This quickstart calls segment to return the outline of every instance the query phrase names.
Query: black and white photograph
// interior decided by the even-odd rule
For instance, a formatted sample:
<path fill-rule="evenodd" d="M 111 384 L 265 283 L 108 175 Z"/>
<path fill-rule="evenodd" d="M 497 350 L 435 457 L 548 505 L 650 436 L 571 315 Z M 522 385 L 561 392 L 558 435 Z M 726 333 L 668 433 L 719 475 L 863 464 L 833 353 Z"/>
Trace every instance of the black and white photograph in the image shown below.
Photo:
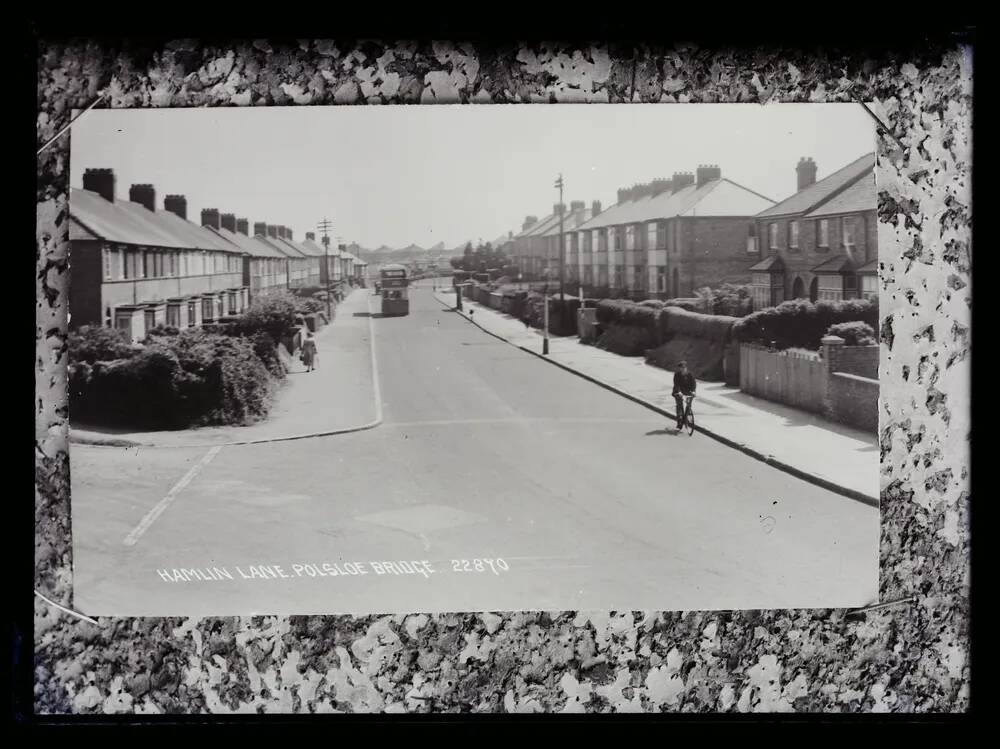
<path fill-rule="evenodd" d="M 73 126 L 69 182 L 68 376 L 74 603 L 83 615 L 140 617 L 503 611 L 815 609 L 865 607 L 879 597 L 879 286 L 875 125 L 858 103 L 734 104 L 651 106 L 624 104 L 94 109 Z"/>

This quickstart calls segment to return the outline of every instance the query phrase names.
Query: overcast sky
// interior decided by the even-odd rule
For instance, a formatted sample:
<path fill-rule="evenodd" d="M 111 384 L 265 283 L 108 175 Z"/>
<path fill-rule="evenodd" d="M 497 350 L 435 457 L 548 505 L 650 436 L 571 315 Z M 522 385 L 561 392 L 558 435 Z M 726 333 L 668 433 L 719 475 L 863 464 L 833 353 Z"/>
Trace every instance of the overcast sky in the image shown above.
<path fill-rule="evenodd" d="M 520 227 L 526 215 L 545 216 L 559 199 L 553 181 L 563 172 L 566 202 L 600 200 L 606 208 L 616 201 L 616 189 L 682 171 L 694 172 L 700 163 L 717 164 L 728 178 L 777 201 L 795 192 L 795 165 L 803 155 L 817 161 L 819 180 L 876 147 L 872 118 L 857 104 L 718 104 L 562 105 L 305 106 L 283 107 L 114 110 L 91 110 L 72 127 L 70 184 L 80 188 L 86 167 L 111 167 L 116 172 L 118 197 L 126 200 L 132 183 L 153 183 L 159 210 L 166 194 L 179 193 L 187 196 L 189 218 L 197 222 L 206 207 L 292 228 L 299 239 L 325 217 L 333 221 L 335 235 L 370 248 L 416 244 L 426 248 L 442 240 L 449 249 L 470 239 L 487 241 Z"/>

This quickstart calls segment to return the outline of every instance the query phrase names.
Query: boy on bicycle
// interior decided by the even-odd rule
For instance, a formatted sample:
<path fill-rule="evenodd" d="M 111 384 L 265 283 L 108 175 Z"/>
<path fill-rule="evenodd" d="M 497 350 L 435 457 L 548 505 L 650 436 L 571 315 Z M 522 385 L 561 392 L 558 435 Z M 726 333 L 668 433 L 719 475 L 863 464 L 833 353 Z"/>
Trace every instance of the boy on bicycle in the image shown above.
<path fill-rule="evenodd" d="M 689 395 L 694 396 L 696 388 L 696 381 L 693 375 L 689 371 L 687 367 L 686 361 L 680 361 L 678 370 L 674 375 L 673 390 L 672 394 L 676 402 L 677 429 L 679 430 L 683 427 L 685 409 L 684 396 Z"/>

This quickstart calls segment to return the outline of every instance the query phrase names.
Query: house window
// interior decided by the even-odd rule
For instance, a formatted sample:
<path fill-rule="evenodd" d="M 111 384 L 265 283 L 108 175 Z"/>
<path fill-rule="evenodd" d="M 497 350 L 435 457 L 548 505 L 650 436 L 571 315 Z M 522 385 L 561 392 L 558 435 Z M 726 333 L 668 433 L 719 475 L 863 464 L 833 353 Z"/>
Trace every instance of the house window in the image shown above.
<path fill-rule="evenodd" d="M 236 315 L 236 296 L 235 292 L 230 292 L 228 296 L 229 296 L 229 315 Z"/>
<path fill-rule="evenodd" d="M 176 328 L 180 327 L 180 306 L 178 305 L 172 304 L 167 306 L 167 325 Z"/>
<path fill-rule="evenodd" d="M 798 221 L 791 221 L 789 224 L 789 233 L 788 240 L 790 249 L 799 249 L 799 225 Z"/>
<path fill-rule="evenodd" d="M 673 251 L 675 254 L 679 253 L 681 245 L 681 228 L 679 220 L 674 220 L 674 238 Z"/>
<path fill-rule="evenodd" d="M 152 329 L 156 327 L 155 310 L 145 310 L 145 328 L 147 332 Z"/>
<path fill-rule="evenodd" d="M 630 225 L 625 227 L 625 250 L 635 250 L 635 233 L 634 226 Z"/>
<path fill-rule="evenodd" d="M 772 251 L 778 249 L 778 242 L 777 238 L 778 234 L 778 227 L 777 223 L 771 222 L 768 227 L 769 235 L 769 247 Z"/>
<path fill-rule="evenodd" d="M 657 284 L 656 291 L 660 293 L 665 293 L 666 289 L 667 279 L 666 266 L 657 266 Z"/>
<path fill-rule="evenodd" d="M 817 247 L 823 249 L 828 249 L 829 245 L 829 221 L 826 219 L 817 220 L 816 228 L 817 236 Z"/>
<path fill-rule="evenodd" d="M 103 256 L 103 270 L 104 280 L 107 281 L 111 280 L 112 267 L 111 258 L 111 252 L 109 248 L 103 246 L 102 250 Z"/>
<path fill-rule="evenodd" d="M 855 227 L 853 217 L 846 216 L 842 218 L 842 240 L 843 244 L 846 249 L 852 249 L 855 245 L 856 240 L 855 235 Z"/>
<path fill-rule="evenodd" d="M 873 274 L 866 274 L 861 276 L 861 297 L 868 299 L 877 299 L 878 295 L 877 282 L 877 276 Z"/>
<path fill-rule="evenodd" d="M 189 327 L 196 325 L 197 317 L 197 305 L 195 301 L 188 302 L 188 323 Z"/>
<path fill-rule="evenodd" d="M 748 228 L 747 249 L 748 254 L 755 254 L 757 251 L 757 245 L 756 228 L 752 223 Z"/>
<path fill-rule="evenodd" d="M 139 270 L 138 277 L 143 279 L 151 277 L 152 272 L 152 265 L 151 261 L 152 253 L 147 251 L 139 251 L 138 256 L 138 266 Z"/>

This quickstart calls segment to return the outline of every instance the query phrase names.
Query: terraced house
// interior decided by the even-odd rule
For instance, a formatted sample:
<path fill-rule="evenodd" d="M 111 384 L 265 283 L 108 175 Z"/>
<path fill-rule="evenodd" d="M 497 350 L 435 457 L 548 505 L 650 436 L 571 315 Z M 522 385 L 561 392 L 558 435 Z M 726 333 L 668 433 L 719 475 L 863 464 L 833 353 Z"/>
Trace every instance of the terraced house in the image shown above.
<path fill-rule="evenodd" d="M 147 330 L 162 324 L 184 327 L 243 312 L 249 303 L 249 289 L 245 282 L 244 253 L 238 246 L 168 210 L 156 210 L 153 185 L 132 185 L 129 201 L 116 200 L 114 171 L 107 169 L 88 169 L 83 178 L 83 189 L 70 188 L 70 263 L 71 273 L 70 324 L 75 327 L 88 324 L 113 326 L 127 332 L 134 341 L 143 338 Z M 170 203 L 176 211 L 181 205 L 174 195 Z"/>
<path fill-rule="evenodd" d="M 755 240 L 755 215 L 775 202 L 722 176 L 718 165 L 702 165 L 695 174 L 677 171 L 670 179 L 662 178 L 618 191 L 618 202 L 580 225 L 567 241 L 579 249 L 566 255 L 575 259 L 573 270 L 588 293 L 600 294 L 614 289 L 636 298 L 686 296 L 701 287 L 750 281 L 750 267 L 759 257 Z"/>
<path fill-rule="evenodd" d="M 817 182 L 817 165 L 812 158 L 802 158 L 796 166 L 796 192 L 785 200 L 761 212 L 756 218 L 756 240 L 763 249 L 763 259 L 752 267 L 754 303 L 755 308 L 777 305 L 786 299 L 835 300 L 854 298 L 877 298 L 877 237 L 876 196 L 874 172 L 875 156 L 870 152 Z"/>

